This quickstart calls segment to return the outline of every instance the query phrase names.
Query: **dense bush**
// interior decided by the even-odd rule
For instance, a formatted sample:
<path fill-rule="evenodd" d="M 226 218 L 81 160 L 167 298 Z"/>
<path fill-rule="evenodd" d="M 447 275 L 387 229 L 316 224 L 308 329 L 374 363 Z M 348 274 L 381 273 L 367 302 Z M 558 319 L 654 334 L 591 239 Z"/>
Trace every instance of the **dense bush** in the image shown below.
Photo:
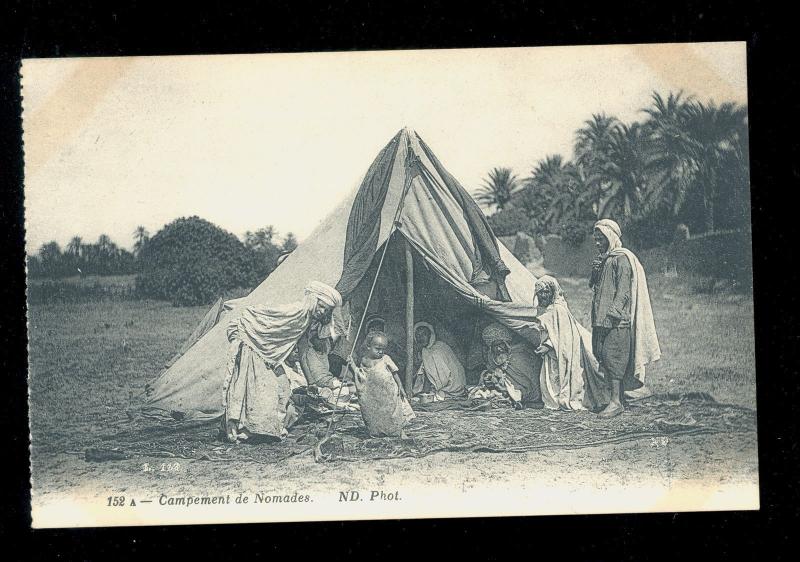
<path fill-rule="evenodd" d="M 254 287 L 259 280 L 257 265 L 251 253 L 236 236 L 203 219 L 192 217 L 177 219 L 166 226 L 148 241 L 139 254 L 139 274 L 136 281 L 137 290 L 145 297 L 168 300 L 177 305 L 193 305 L 210 303 L 224 292 L 237 287 Z"/>
<path fill-rule="evenodd" d="M 588 235 L 590 235 L 593 229 L 593 223 L 590 221 L 583 221 L 575 219 L 569 219 L 562 222 L 558 228 L 558 233 L 565 242 L 576 247 L 581 245 Z"/>
<path fill-rule="evenodd" d="M 729 280 L 744 288 L 752 288 L 752 249 L 751 234 L 749 230 L 739 231 L 717 232 L 710 234 L 705 234 L 674 242 L 670 245 L 642 251 L 638 255 L 643 264 L 648 270 L 663 271 L 674 269 L 677 274 L 704 277 L 714 280 Z"/>
<path fill-rule="evenodd" d="M 488 217 L 488 221 L 492 229 L 496 236 L 512 236 L 519 232 L 524 232 L 528 233 L 530 226 L 530 220 L 526 212 L 520 208 L 511 208 L 499 211 Z"/>

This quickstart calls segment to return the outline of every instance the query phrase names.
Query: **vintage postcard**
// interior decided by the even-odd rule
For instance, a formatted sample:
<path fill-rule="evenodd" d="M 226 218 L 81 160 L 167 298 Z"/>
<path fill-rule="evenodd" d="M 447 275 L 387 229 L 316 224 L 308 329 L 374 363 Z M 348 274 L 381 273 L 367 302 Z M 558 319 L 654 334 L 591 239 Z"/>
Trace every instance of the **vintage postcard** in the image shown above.
<path fill-rule="evenodd" d="M 759 509 L 751 240 L 746 49 L 744 42 L 494 49 L 25 60 L 22 66 L 33 527 L 62 527 Z"/>

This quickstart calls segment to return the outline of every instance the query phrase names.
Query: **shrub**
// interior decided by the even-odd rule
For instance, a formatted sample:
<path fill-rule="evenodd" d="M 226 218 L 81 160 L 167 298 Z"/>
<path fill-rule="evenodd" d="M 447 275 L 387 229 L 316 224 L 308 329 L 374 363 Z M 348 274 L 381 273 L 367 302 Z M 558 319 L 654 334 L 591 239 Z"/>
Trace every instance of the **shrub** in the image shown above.
<path fill-rule="evenodd" d="M 572 246 L 577 247 L 581 245 L 586 238 L 592 231 L 592 223 L 590 222 L 572 219 L 574 220 L 568 220 L 559 225 L 557 232 L 564 242 Z"/>
<path fill-rule="evenodd" d="M 530 220 L 525 211 L 520 208 L 511 208 L 499 211 L 488 217 L 488 222 L 496 236 L 512 236 L 519 232 L 528 232 L 530 225 Z"/>
<path fill-rule="evenodd" d="M 139 254 L 139 274 L 136 280 L 136 288 L 143 296 L 170 301 L 175 305 L 188 305 L 209 304 L 227 290 L 239 287 L 253 287 L 258 281 L 257 266 L 252 254 L 236 236 L 203 219 L 192 217 L 177 219 L 166 226 L 148 241 Z"/>

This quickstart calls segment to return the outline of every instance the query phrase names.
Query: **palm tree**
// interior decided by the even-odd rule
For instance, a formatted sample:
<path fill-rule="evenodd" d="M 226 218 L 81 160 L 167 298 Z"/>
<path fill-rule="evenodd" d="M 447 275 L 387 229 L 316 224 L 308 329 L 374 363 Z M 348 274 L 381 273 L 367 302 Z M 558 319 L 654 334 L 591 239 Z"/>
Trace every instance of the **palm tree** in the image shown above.
<path fill-rule="evenodd" d="M 39 252 L 39 256 L 43 264 L 52 264 L 59 260 L 61 256 L 61 250 L 59 245 L 56 241 L 51 241 L 41 246 Z"/>
<path fill-rule="evenodd" d="M 641 110 L 650 116 L 650 123 L 662 127 L 666 124 L 671 124 L 680 127 L 684 119 L 687 107 L 694 101 L 692 96 L 684 97 L 682 89 L 676 93 L 670 92 L 666 99 L 659 93 L 655 91 L 651 94 L 652 105 L 644 108 Z"/>
<path fill-rule="evenodd" d="M 726 168 L 732 164 L 744 168 L 750 168 L 747 154 L 747 109 L 736 104 L 728 102 L 717 106 L 712 102 L 705 104 L 694 101 L 687 109 L 686 122 L 687 138 L 683 149 L 694 167 L 698 190 L 702 197 L 706 232 L 713 232 L 715 225 L 715 203 L 721 191 L 721 178 L 725 173 Z"/>
<path fill-rule="evenodd" d="M 133 249 L 134 249 L 134 255 L 138 254 L 141 249 L 144 245 L 149 239 L 149 233 L 144 226 L 139 225 L 135 230 L 133 234 L 135 241 Z"/>
<path fill-rule="evenodd" d="M 589 177 L 582 165 L 564 161 L 560 155 L 550 155 L 539 161 L 525 184 L 521 199 L 521 205 L 538 226 L 543 231 L 554 231 L 566 221 L 579 220 L 585 217 L 587 207 L 591 202 L 589 187 Z"/>
<path fill-rule="evenodd" d="M 490 208 L 494 207 L 498 210 L 503 210 L 510 201 L 513 195 L 519 188 L 518 180 L 510 168 L 496 167 L 489 174 L 483 185 L 475 191 L 474 198 L 478 203 Z"/>
<path fill-rule="evenodd" d="M 602 166 L 602 162 L 607 158 L 609 148 L 612 142 L 612 135 L 614 128 L 621 122 L 615 117 L 609 116 L 604 113 L 593 114 L 592 118 L 584 122 L 584 126 L 577 130 L 574 150 L 576 163 L 590 169 L 595 166 Z"/>
<path fill-rule="evenodd" d="M 601 172 L 602 182 L 606 187 L 602 193 L 602 199 L 598 209 L 598 217 L 616 216 L 626 223 L 651 211 L 657 206 L 658 197 L 663 191 L 664 179 L 662 158 L 649 144 L 646 132 L 639 123 L 634 123 L 630 126 L 619 124 L 614 128 L 607 161 Z"/>
<path fill-rule="evenodd" d="M 282 245 L 282 251 L 293 251 L 298 245 L 297 239 L 295 235 L 291 232 L 286 234 L 284 241 Z"/>
<path fill-rule="evenodd" d="M 650 116 L 644 125 L 652 149 L 661 155 L 660 161 L 664 177 L 663 190 L 659 193 L 660 203 L 668 206 L 673 214 L 677 214 L 685 203 L 687 196 L 696 177 L 697 167 L 686 148 L 689 141 L 686 125 L 692 98 L 684 98 L 681 90 L 676 94 L 671 92 L 665 100 L 657 91 L 652 94 L 652 105 L 642 110 Z"/>
<path fill-rule="evenodd" d="M 245 234 L 245 245 L 252 249 L 262 249 L 260 250 L 268 249 L 272 244 L 273 239 L 277 233 L 276 229 L 271 225 L 260 229 L 254 232 L 248 231 Z"/>
<path fill-rule="evenodd" d="M 112 249 L 115 245 L 109 236 L 105 234 L 101 234 L 98 238 L 97 244 L 99 251 L 103 254 L 108 254 L 112 253 Z"/>
<path fill-rule="evenodd" d="M 76 258 L 80 256 L 83 244 L 82 238 L 79 236 L 74 236 L 68 244 L 66 249 L 68 253 Z"/>
<path fill-rule="evenodd" d="M 552 229 L 557 223 L 566 218 L 575 202 L 576 185 L 573 166 L 564 163 L 561 155 L 549 156 L 544 160 L 540 161 L 534 172 L 534 180 L 548 206 L 543 218 L 544 225 Z"/>

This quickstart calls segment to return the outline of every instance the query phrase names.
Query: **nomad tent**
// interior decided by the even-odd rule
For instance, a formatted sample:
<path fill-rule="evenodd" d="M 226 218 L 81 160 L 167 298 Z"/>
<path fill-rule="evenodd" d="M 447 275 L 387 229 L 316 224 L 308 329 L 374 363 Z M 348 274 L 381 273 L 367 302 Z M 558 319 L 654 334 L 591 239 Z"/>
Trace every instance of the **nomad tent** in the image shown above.
<path fill-rule="evenodd" d="M 145 411 L 150 414 L 164 414 L 187 419 L 213 418 L 222 415 L 222 392 L 227 356 L 226 326 L 243 306 L 263 303 L 284 304 L 301 299 L 304 286 L 314 279 L 337 287 L 345 300 L 344 312 L 351 325 L 349 338 L 353 338 L 362 319 L 380 318 L 391 339 L 390 353 L 406 375 L 406 385 L 410 384 L 413 355 L 413 328 L 416 322 L 428 322 L 436 328 L 436 337 L 450 344 L 469 370 L 480 368 L 481 328 L 495 320 L 513 330 L 521 345 L 530 347 L 539 340 L 534 325 L 534 276 L 496 239 L 476 202 L 446 170 L 416 132 L 406 128 L 397 133 L 375 159 L 359 186 L 249 296 L 223 304 L 218 301 L 184 346 L 185 353 L 172 359 L 163 373 L 148 385 Z M 344 339 L 334 352 L 344 358 L 357 342 Z M 527 383 L 538 387 L 538 380 Z"/>

